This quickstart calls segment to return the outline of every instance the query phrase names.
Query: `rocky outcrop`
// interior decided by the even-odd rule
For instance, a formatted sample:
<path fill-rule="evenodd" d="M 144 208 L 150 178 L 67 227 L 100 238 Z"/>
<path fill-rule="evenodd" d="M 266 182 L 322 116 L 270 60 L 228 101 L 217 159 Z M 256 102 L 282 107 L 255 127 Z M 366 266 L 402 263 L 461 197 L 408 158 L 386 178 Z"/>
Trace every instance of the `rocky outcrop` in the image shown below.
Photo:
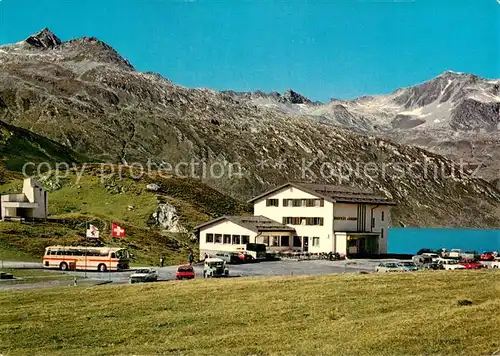
<path fill-rule="evenodd" d="M 148 222 L 148 225 L 163 229 L 170 232 L 181 233 L 186 233 L 189 231 L 181 225 L 177 211 L 175 207 L 168 203 L 163 203 L 158 205 L 155 212 L 151 216 Z"/>
<path fill-rule="evenodd" d="M 146 185 L 146 189 L 153 192 L 157 192 L 160 188 L 161 187 L 157 184 L 155 183 L 151 183 Z"/>

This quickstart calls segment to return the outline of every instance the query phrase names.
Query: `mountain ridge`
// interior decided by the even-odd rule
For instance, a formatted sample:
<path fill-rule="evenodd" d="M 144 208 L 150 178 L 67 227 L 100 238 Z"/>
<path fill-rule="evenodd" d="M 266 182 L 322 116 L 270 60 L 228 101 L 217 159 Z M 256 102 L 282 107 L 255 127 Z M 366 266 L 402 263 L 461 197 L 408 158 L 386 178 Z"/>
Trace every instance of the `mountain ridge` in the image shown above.
<path fill-rule="evenodd" d="M 500 226 L 500 192 L 488 183 L 471 175 L 471 171 L 446 158 L 422 149 L 391 142 L 385 132 L 365 129 L 374 123 L 371 116 L 359 115 L 353 108 L 359 109 L 359 102 L 317 104 L 293 91 L 283 94 L 244 94 L 227 91 L 223 92 L 207 89 L 191 89 L 176 85 L 160 75 L 135 71 L 106 47 L 95 40 L 69 40 L 52 49 L 39 51 L 39 56 L 18 47 L 5 50 L 0 46 L 0 101 L 4 103 L 0 110 L 0 120 L 45 136 L 77 152 L 84 153 L 99 161 L 126 164 L 153 162 L 158 165 L 166 164 L 173 168 L 185 163 L 178 173 L 183 175 L 195 173 L 200 181 L 240 199 L 246 199 L 287 180 L 317 181 L 363 187 L 381 191 L 398 202 L 393 215 L 395 223 L 413 226 L 468 226 L 473 227 Z M 391 122 L 389 109 L 376 107 L 372 117 Z M 426 175 L 427 161 L 443 171 L 431 176 Z M 97 52 L 78 56 L 89 41 Z M 375 167 L 376 174 L 369 175 L 363 170 L 370 166 Z M 398 129 L 390 133 L 406 135 L 407 129 Z M 199 163 L 193 171 L 189 173 L 189 162 Z M 201 162 L 209 169 L 217 167 L 215 172 L 206 173 Z M 404 167 L 404 175 L 399 174 L 397 167 Z M 363 105 L 373 99 L 366 97 Z M 238 174 L 230 170 L 236 167 Z"/>

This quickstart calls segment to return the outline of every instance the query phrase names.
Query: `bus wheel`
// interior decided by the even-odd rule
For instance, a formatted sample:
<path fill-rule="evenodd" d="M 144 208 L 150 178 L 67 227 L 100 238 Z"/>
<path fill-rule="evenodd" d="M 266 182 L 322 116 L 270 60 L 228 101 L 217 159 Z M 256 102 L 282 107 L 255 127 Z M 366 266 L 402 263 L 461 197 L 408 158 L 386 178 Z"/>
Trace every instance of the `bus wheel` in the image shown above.
<path fill-rule="evenodd" d="M 106 272 L 107 270 L 107 268 L 105 264 L 99 264 L 98 267 L 98 271 L 101 272 Z"/>
<path fill-rule="evenodd" d="M 63 262 L 62 262 L 59 267 L 60 269 L 60 270 L 64 271 L 68 270 L 68 266 L 67 263 Z"/>

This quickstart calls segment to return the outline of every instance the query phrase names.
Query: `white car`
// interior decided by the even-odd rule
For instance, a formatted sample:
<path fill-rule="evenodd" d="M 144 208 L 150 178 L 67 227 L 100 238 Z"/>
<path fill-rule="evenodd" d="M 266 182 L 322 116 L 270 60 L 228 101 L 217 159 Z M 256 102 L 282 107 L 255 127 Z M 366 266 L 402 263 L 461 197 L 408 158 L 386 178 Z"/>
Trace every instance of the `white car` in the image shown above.
<path fill-rule="evenodd" d="M 129 277 L 130 279 L 130 283 L 151 282 L 157 281 L 158 280 L 158 276 L 157 271 L 151 268 L 141 268 L 143 269 L 138 269 Z"/>
<path fill-rule="evenodd" d="M 433 263 L 438 262 L 440 258 L 440 256 L 436 253 L 423 253 L 422 256 L 429 257 L 431 258 Z"/>
<path fill-rule="evenodd" d="M 466 267 L 463 265 L 459 264 L 457 260 L 453 259 L 440 259 L 439 263 L 442 265 L 443 269 L 448 270 L 455 270 L 464 269 L 465 271 Z"/>
<path fill-rule="evenodd" d="M 464 252 L 460 249 L 453 249 L 449 252 L 448 257 L 453 258 L 460 258 L 463 253 Z"/>
<path fill-rule="evenodd" d="M 496 259 L 490 263 L 489 268 L 496 268 L 496 269 L 500 268 L 500 258 L 496 257 L 498 258 L 494 258 Z"/>
<path fill-rule="evenodd" d="M 379 273 L 394 272 L 402 272 L 403 270 L 403 268 L 399 263 L 395 262 L 382 262 L 376 267 L 375 271 Z"/>

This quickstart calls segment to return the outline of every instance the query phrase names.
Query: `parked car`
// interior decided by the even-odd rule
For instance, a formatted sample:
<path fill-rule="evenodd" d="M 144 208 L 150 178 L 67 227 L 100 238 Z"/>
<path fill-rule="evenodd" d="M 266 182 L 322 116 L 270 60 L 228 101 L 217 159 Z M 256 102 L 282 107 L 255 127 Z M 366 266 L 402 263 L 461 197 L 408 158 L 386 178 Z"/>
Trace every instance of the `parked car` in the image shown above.
<path fill-rule="evenodd" d="M 480 256 L 480 260 L 483 261 L 493 261 L 495 258 L 495 256 L 493 252 L 483 252 Z"/>
<path fill-rule="evenodd" d="M 382 262 L 376 267 L 375 271 L 379 273 L 394 272 L 401 272 L 403 271 L 403 267 L 399 264 L 396 262 Z"/>
<path fill-rule="evenodd" d="M 149 282 L 153 282 L 158 280 L 158 276 L 157 271 L 151 268 L 141 268 L 143 269 L 138 269 L 129 277 L 130 279 L 130 283 Z"/>
<path fill-rule="evenodd" d="M 399 263 L 400 267 L 402 267 L 403 271 L 418 271 L 419 269 L 419 267 L 413 262 L 408 261 L 404 261 Z"/>
<path fill-rule="evenodd" d="M 229 275 L 229 271 L 224 260 L 217 258 L 209 258 L 204 260 L 204 267 L 203 274 L 204 278 L 221 277 L 226 277 Z"/>
<path fill-rule="evenodd" d="M 431 258 L 431 261 L 434 262 L 438 262 L 440 258 L 439 254 L 435 253 L 424 253 L 421 255 L 427 257 Z"/>
<path fill-rule="evenodd" d="M 449 252 L 446 248 L 442 248 L 437 252 L 439 256 L 444 258 L 448 257 L 449 253 Z"/>
<path fill-rule="evenodd" d="M 436 262 L 432 262 L 430 263 L 426 263 L 421 266 L 421 269 L 428 270 L 436 270 L 443 269 L 441 264 Z"/>
<path fill-rule="evenodd" d="M 439 262 L 442 267 L 442 269 L 449 270 L 456 270 L 461 269 L 465 270 L 467 268 L 459 263 L 458 260 L 454 259 L 440 259 L 440 261 Z"/>
<path fill-rule="evenodd" d="M 425 253 L 434 253 L 434 251 L 430 249 L 426 248 L 425 248 L 418 250 L 416 254 L 417 255 L 421 255 Z"/>
<path fill-rule="evenodd" d="M 178 280 L 187 279 L 191 279 L 195 278 L 195 274 L 194 269 L 191 265 L 182 265 L 177 268 L 176 275 L 176 279 Z"/>
<path fill-rule="evenodd" d="M 250 255 L 249 253 L 243 252 L 238 252 L 237 255 L 238 258 L 240 263 L 252 262 L 256 260 L 255 259 L 254 256 Z"/>
<path fill-rule="evenodd" d="M 463 260 L 459 262 L 459 264 L 465 266 L 466 269 L 479 269 L 487 267 L 479 262 L 472 260 Z"/>
<path fill-rule="evenodd" d="M 462 257 L 462 255 L 463 251 L 460 249 L 453 249 L 449 252 L 448 257 L 451 258 L 458 258 Z"/>
<path fill-rule="evenodd" d="M 412 257 L 412 261 L 416 264 L 422 265 L 423 264 L 432 263 L 432 257 L 423 254 L 421 255 L 416 255 Z"/>
<path fill-rule="evenodd" d="M 462 253 L 461 256 L 463 259 L 472 260 L 477 260 L 480 258 L 480 254 L 476 251 L 466 251 Z"/>
<path fill-rule="evenodd" d="M 241 262 L 241 259 L 239 258 L 237 253 L 233 252 L 217 252 L 215 255 L 216 258 L 219 258 L 223 260 L 227 263 L 237 263 Z"/>
<path fill-rule="evenodd" d="M 500 258 L 496 257 L 498 258 L 495 258 L 495 260 L 491 262 L 490 267 L 491 268 L 496 268 L 496 269 L 500 268 Z"/>

